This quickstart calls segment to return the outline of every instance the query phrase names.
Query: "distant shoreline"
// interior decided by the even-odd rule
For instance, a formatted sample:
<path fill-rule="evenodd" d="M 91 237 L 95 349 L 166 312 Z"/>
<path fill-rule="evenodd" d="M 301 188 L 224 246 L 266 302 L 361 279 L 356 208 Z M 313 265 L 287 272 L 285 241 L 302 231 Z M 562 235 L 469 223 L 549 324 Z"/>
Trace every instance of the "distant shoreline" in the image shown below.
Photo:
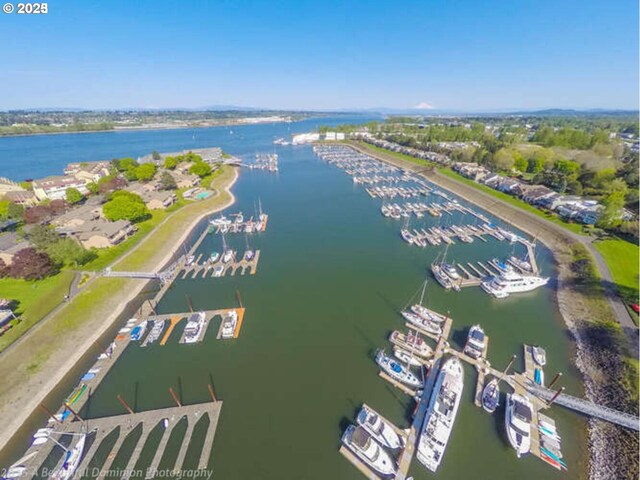
<path fill-rule="evenodd" d="M 164 125 L 160 124 L 135 126 L 118 126 L 111 129 L 86 130 L 68 131 L 44 132 L 27 133 L 5 134 L 0 134 L 0 139 L 17 137 L 38 136 L 43 136 L 69 134 L 109 133 L 125 132 L 130 131 L 138 131 L 169 130 L 192 129 L 198 129 L 235 126 L 240 127 L 244 126 L 257 125 L 280 123 L 291 123 L 316 117 L 311 116 L 298 119 L 284 119 L 256 122 L 227 122 L 209 125 L 172 125 L 168 124 Z"/>

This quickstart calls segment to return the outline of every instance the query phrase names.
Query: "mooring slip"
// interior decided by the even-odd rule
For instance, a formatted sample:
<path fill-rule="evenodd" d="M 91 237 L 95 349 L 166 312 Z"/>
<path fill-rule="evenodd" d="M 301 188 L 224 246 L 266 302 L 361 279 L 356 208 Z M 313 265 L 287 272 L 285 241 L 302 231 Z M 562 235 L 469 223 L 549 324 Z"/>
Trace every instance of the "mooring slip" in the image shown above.
<path fill-rule="evenodd" d="M 86 469 L 106 437 L 115 430 L 119 430 L 116 442 L 106 454 L 106 459 L 100 470 L 99 479 L 107 476 L 112 463 L 127 436 L 141 425 L 142 432 L 133 450 L 124 470 L 131 473 L 150 434 L 158 424 L 162 424 L 163 432 L 160 446 L 157 450 L 147 472 L 156 470 L 172 430 L 182 419 L 186 419 L 188 427 L 183 439 L 175 465 L 171 466 L 172 471 L 182 469 L 186 452 L 191 440 L 193 428 L 205 415 L 210 419 L 204 443 L 198 459 L 198 468 L 208 468 L 214 438 L 222 405 L 221 401 L 207 403 L 159 409 L 136 413 L 125 414 L 82 421 L 74 421 L 53 425 L 53 431 L 50 435 L 58 441 L 73 436 L 69 447 L 72 448 L 83 435 L 87 435 L 81 461 L 76 472 L 81 472 Z M 24 464 L 29 472 L 33 472 L 40 468 L 49 455 L 57 449 L 61 455 L 56 468 L 61 466 L 64 459 L 62 448 L 52 441 L 48 441 L 42 445 L 31 447 L 27 453 L 30 457 Z M 139 472 L 135 477 L 141 478 L 145 472 Z"/>
<path fill-rule="evenodd" d="M 242 276 L 248 272 L 252 275 L 256 273 L 261 250 L 257 250 L 249 257 L 247 251 L 238 262 L 234 259 L 228 262 L 224 262 L 220 260 L 213 262 L 207 259 L 201 261 L 203 256 L 201 253 L 192 263 L 188 264 L 184 263 L 178 270 L 176 275 L 179 275 L 181 279 L 192 278 L 217 278 L 225 276 L 228 274 L 232 276 L 239 272 Z"/>

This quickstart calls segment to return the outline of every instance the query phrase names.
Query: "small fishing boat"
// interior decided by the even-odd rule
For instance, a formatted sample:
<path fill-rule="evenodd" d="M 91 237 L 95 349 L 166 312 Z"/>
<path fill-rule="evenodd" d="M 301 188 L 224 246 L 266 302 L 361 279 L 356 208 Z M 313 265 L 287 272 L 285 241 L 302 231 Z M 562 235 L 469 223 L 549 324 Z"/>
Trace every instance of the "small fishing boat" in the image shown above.
<path fill-rule="evenodd" d="M 546 364 L 546 352 L 542 347 L 538 346 L 533 346 L 532 349 L 532 355 L 534 360 L 537 364 L 541 366 L 545 366 Z"/>
<path fill-rule="evenodd" d="M 498 379 L 494 378 L 486 384 L 483 390 L 482 395 L 482 403 L 483 409 L 489 413 L 493 413 L 499 405 L 499 398 L 500 392 L 499 388 Z"/>
<path fill-rule="evenodd" d="M 381 446 L 394 450 L 401 448 L 404 444 L 402 439 L 391 425 L 385 421 L 376 413 L 364 405 L 356 417 L 358 425 L 362 426 Z"/>
<path fill-rule="evenodd" d="M 217 262 L 220 258 L 220 253 L 216 251 L 215 251 L 211 253 L 210 258 L 210 262 L 213 263 Z"/>
<path fill-rule="evenodd" d="M 379 351 L 375 358 L 376 362 L 382 370 L 392 378 L 411 387 L 418 388 L 422 388 L 424 383 L 409 370 L 409 369 L 393 359 L 385 355 L 384 351 Z"/>
<path fill-rule="evenodd" d="M 230 249 L 226 249 L 223 254 L 223 255 L 222 259 L 223 263 L 228 263 L 232 261 L 234 257 L 235 253 L 234 251 Z"/>

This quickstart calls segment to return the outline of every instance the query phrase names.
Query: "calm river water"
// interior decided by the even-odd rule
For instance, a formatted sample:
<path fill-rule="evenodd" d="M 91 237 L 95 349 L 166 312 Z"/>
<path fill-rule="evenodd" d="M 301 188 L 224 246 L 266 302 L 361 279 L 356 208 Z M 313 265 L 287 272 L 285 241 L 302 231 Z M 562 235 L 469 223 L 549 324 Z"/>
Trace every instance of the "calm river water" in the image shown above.
<path fill-rule="evenodd" d="M 177 280 L 159 305 L 159 313 L 187 311 L 186 294 L 197 310 L 235 307 L 237 290 L 247 310 L 240 338 L 232 342 L 215 341 L 216 321 L 210 328 L 204 343 L 190 346 L 176 344 L 184 324 L 179 325 L 168 345 L 143 348 L 131 345 L 95 393 L 88 414 L 95 417 L 122 413 L 116 394 L 133 401 L 139 411 L 173 405 L 167 389 L 173 387 L 187 404 L 209 400 L 207 384 L 213 381 L 216 393 L 224 402 L 214 445 L 212 464 L 215 479 L 362 479 L 361 474 L 338 452 L 341 434 L 364 401 L 404 429 L 415 403 L 379 377 L 372 356 L 377 347 L 390 347 L 387 338 L 391 330 L 404 328 L 398 312 L 423 283 L 429 265 L 442 247 L 420 249 L 406 245 L 399 236 L 400 223 L 380 216 L 380 200 L 374 200 L 345 173 L 315 157 L 310 146 L 282 147 L 272 145 L 273 138 L 331 123 L 327 118 L 296 123 L 227 128 L 65 135 L 0 139 L 0 163 L 3 175 L 18 179 L 59 173 L 67 162 L 212 146 L 249 159 L 256 153 L 278 152 L 280 159 L 279 174 L 243 170 L 234 190 L 238 202 L 226 211 L 254 214 L 258 200 L 270 217 L 267 232 L 247 238 L 250 246 L 262 250 L 257 274 L 216 279 Z M 556 305 L 553 282 L 537 291 L 500 300 L 490 298 L 478 288 L 468 288 L 459 293 L 447 292 L 430 280 L 425 304 L 453 316 L 452 345 L 462 348 L 468 327 L 479 322 L 490 337 L 489 360 L 498 368 L 505 366 L 514 352 L 522 358 L 522 343 L 541 344 L 547 348 L 547 379 L 560 370 L 568 393 L 579 394 L 581 388 L 576 369 L 570 365 L 571 345 Z M 514 479 L 575 478 L 584 467 L 587 453 L 583 438 L 585 420 L 556 406 L 548 413 L 558 424 L 569 472 L 562 475 L 534 457 L 517 460 L 504 435 L 502 408 L 492 417 L 473 405 L 475 370 L 467 364 L 464 397 L 438 478 Z M 511 245 L 491 239 L 487 243 L 455 244 L 448 252 L 459 263 L 511 255 Z M 58 393 L 59 401 L 69 392 L 92 361 L 88 360 Z M 538 247 L 538 261 L 544 274 L 553 275 L 549 252 Z M 221 249 L 221 237 L 212 235 L 199 247 L 202 254 Z M 415 459 L 410 473 L 417 479 L 433 477 Z M 244 235 L 229 235 L 230 244 L 242 252 L 247 242 Z M 448 223 L 472 221 L 456 213 Z M 435 225 L 438 220 L 425 217 L 424 225 Z M 516 368 L 523 369 L 522 360 L 516 361 Z M 356 120 L 341 118 L 332 123 Z"/>

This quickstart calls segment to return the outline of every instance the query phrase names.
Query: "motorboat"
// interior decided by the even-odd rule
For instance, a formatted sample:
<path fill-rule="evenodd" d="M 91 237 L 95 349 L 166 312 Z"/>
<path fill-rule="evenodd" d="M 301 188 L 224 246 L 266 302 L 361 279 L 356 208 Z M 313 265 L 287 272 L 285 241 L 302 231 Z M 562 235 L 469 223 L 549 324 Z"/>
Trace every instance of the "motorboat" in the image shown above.
<path fill-rule="evenodd" d="M 479 358 L 484 352 L 486 345 L 486 336 L 483 329 L 479 325 L 475 325 L 470 328 L 468 334 L 467 341 L 464 348 L 464 353 L 473 358 Z"/>
<path fill-rule="evenodd" d="M 522 275 L 516 272 L 513 268 L 509 267 L 506 271 L 501 274 L 494 277 L 487 281 L 483 281 L 481 285 L 485 291 L 499 298 L 504 298 L 497 295 L 496 292 L 507 295 L 514 293 L 519 293 L 531 291 L 547 284 L 550 278 L 546 277 L 542 277 L 531 275 Z"/>
<path fill-rule="evenodd" d="M 223 255 L 222 259 L 223 263 L 228 263 L 232 261 L 234 259 L 235 253 L 232 249 L 226 249 L 223 254 Z"/>
<path fill-rule="evenodd" d="M 223 339 L 227 339 L 234 338 L 234 335 L 238 320 L 238 315 L 236 310 L 231 310 L 223 315 L 222 320 L 222 330 L 221 335 Z"/>
<path fill-rule="evenodd" d="M 457 280 L 461 278 L 460 275 L 457 270 L 453 265 L 446 263 L 442 263 L 441 268 L 444 272 L 447 275 L 453 280 Z"/>
<path fill-rule="evenodd" d="M 166 324 L 166 320 L 153 320 L 153 326 L 150 331 L 142 346 L 145 346 L 151 344 L 158 340 L 162 333 Z"/>
<path fill-rule="evenodd" d="M 538 346 L 533 346 L 532 349 L 532 356 L 534 360 L 537 364 L 541 366 L 545 366 L 546 364 L 546 352 L 542 347 Z"/>
<path fill-rule="evenodd" d="M 370 433 L 368 433 L 362 426 L 349 425 L 343 435 L 341 440 L 344 445 L 369 467 L 381 475 L 388 478 L 395 476 L 397 469 L 396 465 L 391 457 L 374 439 Z"/>
<path fill-rule="evenodd" d="M 216 251 L 215 251 L 211 253 L 210 258 L 210 262 L 213 263 L 217 262 L 220 258 L 220 253 Z"/>
<path fill-rule="evenodd" d="M 422 388 L 423 382 L 410 371 L 408 367 L 404 366 L 392 358 L 387 356 L 383 351 L 379 351 L 375 358 L 376 362 L 383 371 L 392 378 L 413 388 Z"/>
<path fill-rule="evenodd" d="M 443 458 L 450 435 L 453 428 L 460 402 L 463 389 L 464 373 L 460 360 L 455 357 L 450 357 L 443 363 L 433 388 L 433 392 L 428 404 L 420 434 L 417 450 L 417 458 L 424 466 L 433 472 L 437 470 Z"/>
<path fill-rule="evenodd" d="M 215 267 L 213 274 L 213 276 L 217 278 L 222 277 L 224 270 L 224 266 L 220 265 L 219 265 Z"/>
<path fill-rule="evenodd" d="M 445 273 L 442 269 L 440 265 L 435 263 L 431 265 L 431 270 L 435 278 L 441 286 L 448 290 L 449 290 L 453 287 L 453 283 L 451 279 Z"/>
<path fill-rule="evenodd" d="M 531 441 L 530 434 L 532 418 L 532 405 L 527 397 L 514 393 L 511 393 L 507 395 L 507 402 L 505 414 L 505 424 L 508 438 L 511 445 L 515 450 L 518 458 L 528 453 L 530 450 Z"/>
<path fill-rule="evenodd" d="M 499 405 L 499 397 L 500 393 L 498 379 L 494 378 L 487 383 L 483 389 L 482 394 L 482 403 L 483 409 L 489 413 L 493 413 Z"/>
<path fill-rule="evenodd" d="M 253 259 L 255 255 L 253 250 L 246 250 L 244 254 L 244 258 L 246 261 L 250 261 Z"/>
<path fill-rule="evenodd" d="M 184 343 L 190 344 L 191 343 L 195 343 L 200 340 L 200 336 L 204 328 L 205 324 L 205 313 L 202 311 L 191 314 L 189 318 L 185 327 L 184 334 Z"/>
<path fill-rule="evenodd" d="M 417 334 L 405 334 L 398 331 L 393 331 L 390 336 L 389 339 L 392 343 L 404 350 L 413 352 L 416 355 L 426 358 L 433 356 L 433 349 Z"/>
<path fill-rule="evenodd" d="M 403 447 L 404 443 L 401 437 L 396 432 L 393 426 L 384 420 L 375 412 L 370 409 L 366 406 L 363 406 L 356 418 L 357 423 L 362 427 L 383 447 L 395 450 Z"/>
<path fill-rule="evenodd" d="M 406 229 L 402 229 L 400 233 L 401 233 L 402 238 L 409 244 L 413 244 L 414 242 L 414 238 L 412 234 Z"/>

